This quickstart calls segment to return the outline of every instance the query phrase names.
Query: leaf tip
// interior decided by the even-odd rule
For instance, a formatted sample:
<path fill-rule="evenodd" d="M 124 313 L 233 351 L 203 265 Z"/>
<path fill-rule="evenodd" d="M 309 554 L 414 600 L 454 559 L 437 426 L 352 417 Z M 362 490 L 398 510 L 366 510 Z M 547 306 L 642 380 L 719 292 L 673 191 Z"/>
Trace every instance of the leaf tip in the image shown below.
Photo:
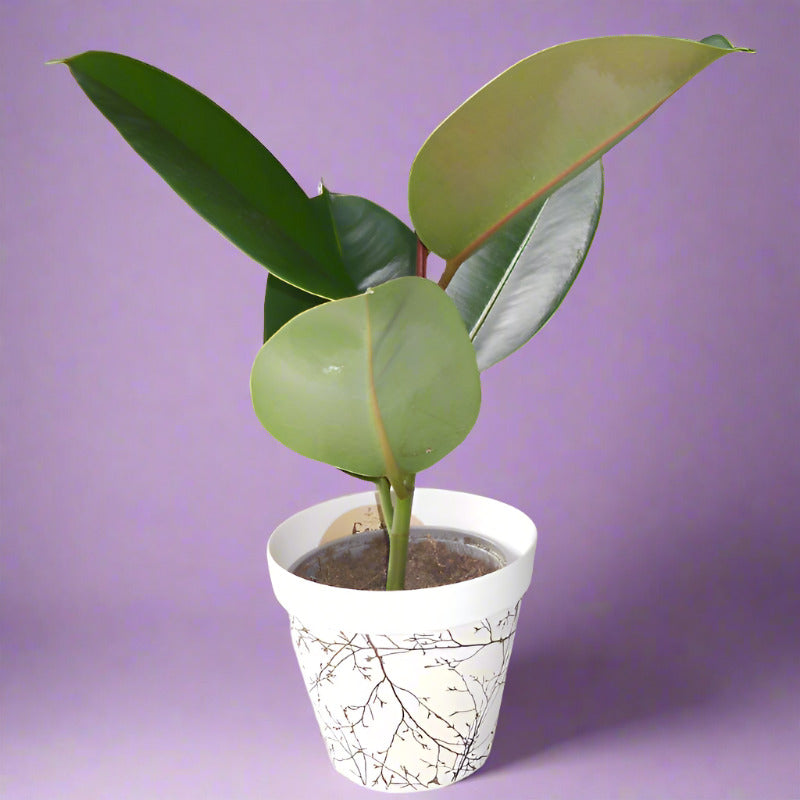
<path fill-rule="evenodd" d="M 48 66 L 62 64 L 67 64 L 68 60 L 69 59 L 52 59 L 45 62 L 45 66 Z"/>

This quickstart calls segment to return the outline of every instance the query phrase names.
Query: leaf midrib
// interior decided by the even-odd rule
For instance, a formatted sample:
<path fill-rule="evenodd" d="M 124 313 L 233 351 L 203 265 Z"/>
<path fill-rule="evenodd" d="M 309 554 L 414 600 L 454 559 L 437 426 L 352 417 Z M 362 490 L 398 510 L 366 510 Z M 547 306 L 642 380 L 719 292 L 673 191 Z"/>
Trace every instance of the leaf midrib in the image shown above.
<path fill-rule="evenodd" d="M 374 375 L 374 357 L 371 316 L 370 312 L 369 299 L 371 293 L 369 289 L 364 295 L 365 315 L 365 345 L 367 376 L 368 403 L 371 417 L 374 425 L 388 478 L 398 497 L 404 497 L 405 488 L 402 475 L 395 458 L 382 416 L 378 400 Z"/>
<path fill-rule="evenodd" d="M 529 228 L 527 234 L 522 240 L 497 286 L 490 299 L 486 304 L 482 313 L 470 332 L 470 339 L 474 341 L 500 297 L 501 293 L 505 288 L 524 251 L 533 235 L 538 225 L 544 210 L 548 203 L 550 198 L 548 198 L 543 204 L 533 223 Z"/>

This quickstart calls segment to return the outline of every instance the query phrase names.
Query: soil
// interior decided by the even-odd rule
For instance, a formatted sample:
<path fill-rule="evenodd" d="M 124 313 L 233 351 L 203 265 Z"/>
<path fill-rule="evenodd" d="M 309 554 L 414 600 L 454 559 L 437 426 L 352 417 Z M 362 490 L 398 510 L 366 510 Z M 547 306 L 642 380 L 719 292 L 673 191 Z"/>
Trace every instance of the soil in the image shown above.
<path fill-rule="evenodd" d="M 405 589 L 428 588 L 456 583 L 490 573 L 505 565 L 506 559 L 493 543 L 472 534 L 440 528 L 423 528 L 410 531 Z M 303 578 L 335 587 L 363 590 L 385 590 L 388 556 L 388 536 L 384 530 L 358 533 L 326 544 L 310 552 L 291 567 L 290 571 Z"/>

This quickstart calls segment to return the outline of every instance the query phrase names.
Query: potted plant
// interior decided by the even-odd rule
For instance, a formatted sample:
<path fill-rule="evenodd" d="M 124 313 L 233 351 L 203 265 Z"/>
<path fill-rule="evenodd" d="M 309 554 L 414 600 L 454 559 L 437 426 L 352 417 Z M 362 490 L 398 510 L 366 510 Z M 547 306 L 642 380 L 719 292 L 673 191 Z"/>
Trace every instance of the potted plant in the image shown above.
<path fill-rule="evenodd" d="M 530 581 L 537 532 L 528 516 L 498 501 L 441 490 L 415 489 L 416 475 L 452 451 L 472 429 L 480 407 L 480 373 L 530 340 L 557 309 L 582 266 L 599 219 L 603 193 L 601 157 L 700 70 L 735 49 L 722 35 L 696 41 L 648 36 L 619 36 L 569 42 L 535 54 L 505 71 L 461 105 L 426 140 L 411 166 L 408 207 L 415 230 L 365 198 L 332 193 L 324 186 L 310 199 L 271 153 L 219 106 L 165 72 L 122 55 L 94 51 L 63 60 L 87 95 L 141 156 L 196 210 L 269 272 L 264 303 L 264 337 L 250 376 L 254 409 L 265 428 L 288 447 L 374 484 L 374 491 L 323 502 L 288 519 L 269 537 L 268 562 L 276 596 L 289 612 L 297 655 L 335 767 L 369 788 L 408 791 L 446 785 L 475 771 L 489 754 L 521 598 Z M 346 533 L 358 528 L 359 515 L 371 516 L 378 533 L 336 539 L 314 552 L 344 518 Z M 426 278 L 426 256 L 431 251 L 446 261 L 439 283 Z M 454 570 L 418 580 L 416 564 L 441 563 Z M 351 574 L 371 558 L 376 567 L 364 577 Z M 412 534 L 412 507 L 425 526 Z"/>

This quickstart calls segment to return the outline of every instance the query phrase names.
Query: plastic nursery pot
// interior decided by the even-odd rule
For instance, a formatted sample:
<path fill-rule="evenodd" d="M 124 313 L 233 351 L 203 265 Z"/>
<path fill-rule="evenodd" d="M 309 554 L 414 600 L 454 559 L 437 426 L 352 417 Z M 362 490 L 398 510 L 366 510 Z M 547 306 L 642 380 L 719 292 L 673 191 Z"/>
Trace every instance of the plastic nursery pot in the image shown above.
<path fill-rule="evenodd" d="M 325 586 L 298 577 L 287 571 L 299 558 L 317 546 L 330 523 L 351 509 L 375 503 L 375 494 L 369 492 L 342 497 L 315 505 L 289 518 L 274 531 L 268 543 L 268 564 L 275 596 L 289 614 L 294 648 L 331 761 L 338 772 L 366 788 L 390 792 L 425 790 L 444 786 L 468 776 L 486 762 L 492 744 L 522 596 L 530 585 L 536 540 L 536 527 L 524 513 L 499 501 L 460 492 L 418 488 L 414 500 L 414 513 L 425 525 L 457 529 L 482 536 L 497 544 L 509 557 L 506 566 L 490 574 L 456 584 L 416 590 L 367 592 Z"/>

